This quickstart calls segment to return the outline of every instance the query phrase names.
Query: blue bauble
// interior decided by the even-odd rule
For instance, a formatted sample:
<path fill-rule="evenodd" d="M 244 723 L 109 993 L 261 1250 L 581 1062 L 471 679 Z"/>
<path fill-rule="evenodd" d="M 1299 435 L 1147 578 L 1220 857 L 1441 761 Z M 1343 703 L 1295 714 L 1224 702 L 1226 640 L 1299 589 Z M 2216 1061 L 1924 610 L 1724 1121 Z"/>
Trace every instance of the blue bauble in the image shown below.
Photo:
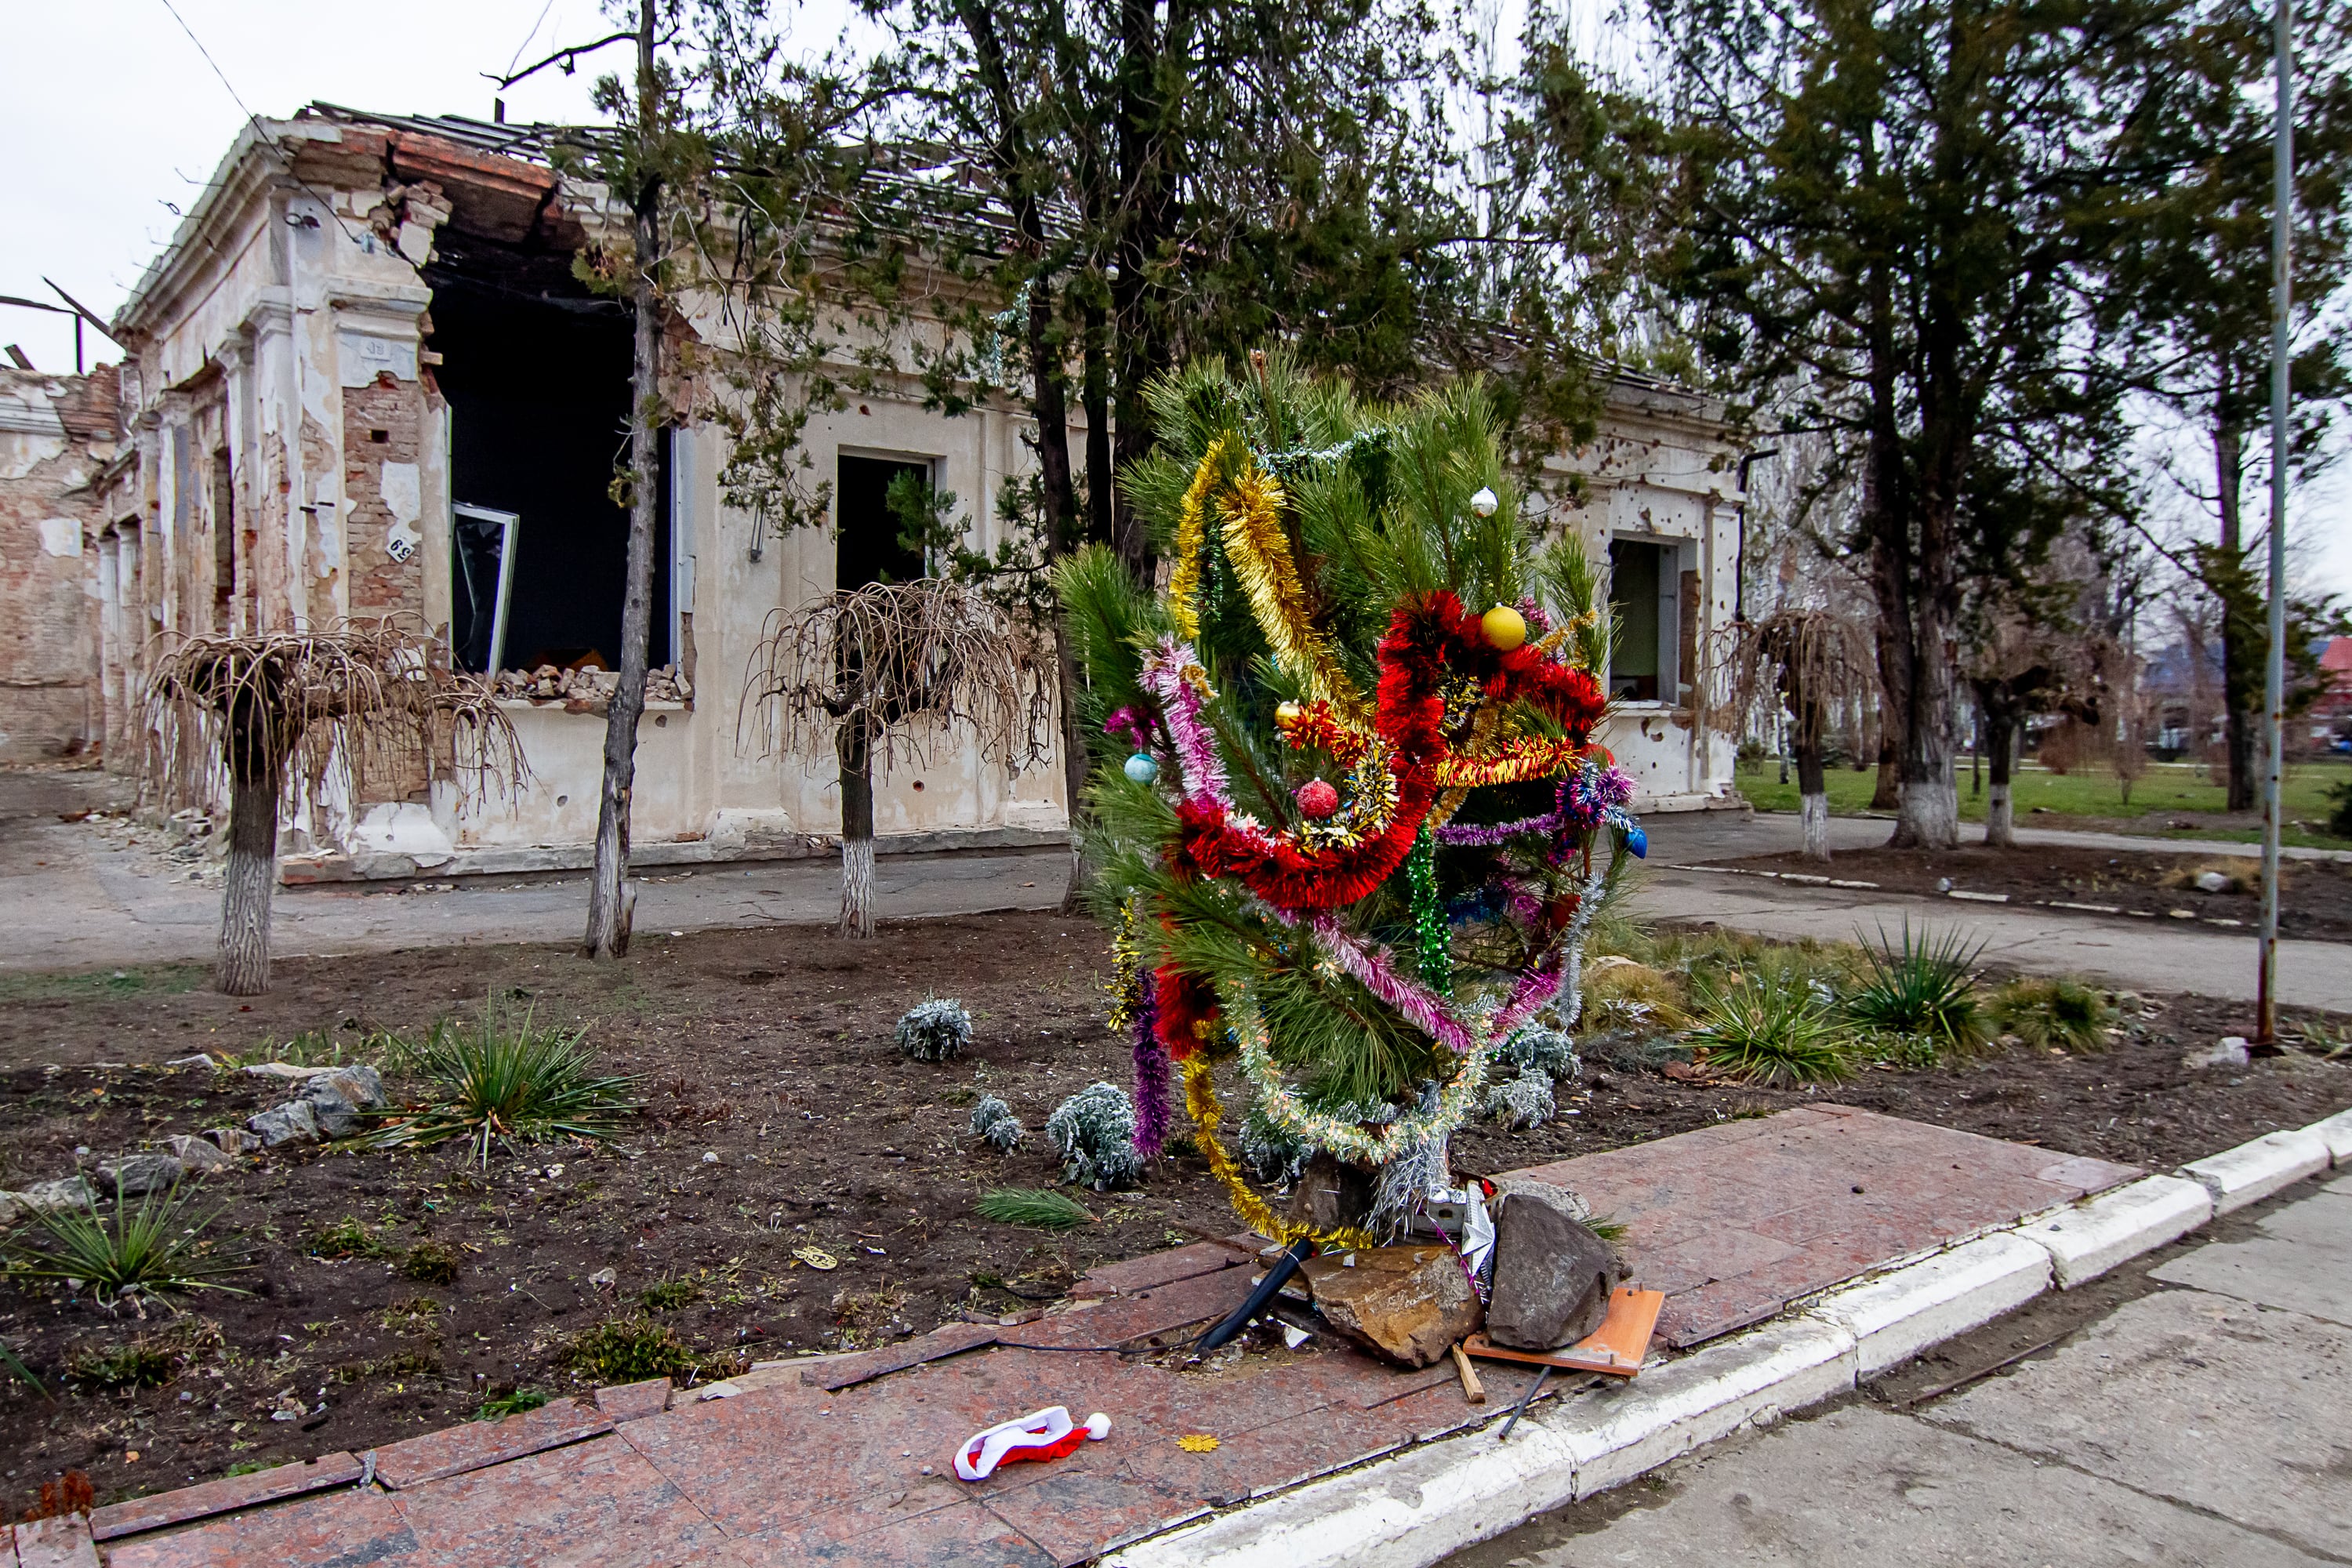
<path fill-rule="evenodd" d="M 1625 831 L 1625 845 L 1637 858 L 1645 858 L 1648 840 L 1645 830 L 1638 825 L 1630 825 Z"/>
<path fill-rule="evenodd" d="M 1123 772 L 1128 779 L 1140 784 L 1149 784 L 1155 781 L 1159 771 L 1158 763 L 1148 753 L 1138 752 L 1126 760 Z"/>

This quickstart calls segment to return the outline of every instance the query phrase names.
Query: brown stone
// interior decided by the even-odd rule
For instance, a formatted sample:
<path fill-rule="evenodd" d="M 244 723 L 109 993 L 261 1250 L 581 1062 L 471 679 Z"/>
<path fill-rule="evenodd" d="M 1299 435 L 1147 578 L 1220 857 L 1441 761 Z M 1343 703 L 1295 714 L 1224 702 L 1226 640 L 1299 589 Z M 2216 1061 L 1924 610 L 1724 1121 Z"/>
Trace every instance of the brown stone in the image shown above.
<path fill-rule="evenodd" d="M 1361 1226 L 1372 1209 L 1374 1192 L 1372 1176 L 1360 1168 L 1340 1162 L 1326 1152 L 1314 1154 L 1300 1173 L 1286 1209 L 1286 1217 L 1295 1224 L 1305 1224 L 1323 1232 Z"/>
<path fill-rule="evenodd" d="M 1446 1354 L 1450 1347 L 1480 1327 L 1481 1309 L 1457 1257 L 1445 1247 L 1391 1247 L 1328 1254 L 1309 1260 L 1302 1266 L 1318 1311 L 1336 1331 L 1389 1359 L 1412 1368 L 1428 1367 Z"/>
<path fill-rule="evenodd" d="M 1584 1205 L 1571 1193 L 1544 1183 L 1515 1183 L 1500 1197 L 1486 1331 L 1492 1342 L 1516 1350 L 1547 1351 L 1576 1342 L 1598 1328 L 1606 1315 L 1610 1297 L 1622 1278 L 1622 1266 L 1612 1247 L 1580 1222 Z"/>

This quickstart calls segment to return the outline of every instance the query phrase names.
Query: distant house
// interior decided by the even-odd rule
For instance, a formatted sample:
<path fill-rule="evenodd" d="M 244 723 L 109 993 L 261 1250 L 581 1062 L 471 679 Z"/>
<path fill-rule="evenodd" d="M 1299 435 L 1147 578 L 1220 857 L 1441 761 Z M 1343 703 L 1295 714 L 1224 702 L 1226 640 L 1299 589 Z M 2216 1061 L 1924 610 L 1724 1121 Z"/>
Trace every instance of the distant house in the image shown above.
<path fill-rule="evenodd" d="M 25 763 L 78 756 L 98 743 L 104 701 L 94 689 L 97 665 L 96 582 L 91 538 L 98 518 L 98 484 L 120 452 L 116 379 L 111 366 L 85 376 L 0 367 L 0 762 Z"/>
<path fill-rule="evenodd" d="M 604 704 L 572 669 L 616 662 L 626 521 L 608 492 L 629 409 L 630 330 L 622 310 L 574 279 L 573 257 L 618 217 L 602 190 L 561 176 L 545 159 L 546 129 L 363 114 L 320 106 L 289 120 L 250 123 L 121 311 L 122 409 L 131 444 L 108 476 L 90 526 L 105 637 L 97 650 L 110 758 L 128 760 L 147 631 L 242 631 L 404 614 L 448 637 L 461 667 L 499 675 L 537 782 L 520 801 L 473 807 L 435 794 L 392 800 L 306 799 L 288 821 L 289 879 L 542 868 L 585 863 L 595 822 Z M 831 529 L 782 536 L 720 500 L 724 431 L 690 413 L 665 439 L 650 661 L 658 668 L 641 736 L 632 835 L 641 864 L 805 850 L 838 821 L 833 769 L 761 760 L 739 742 L 738 695 L 754 640 L 768 615 L 885 570 L 898 533 L 882 495 L 894 475 L 912 471 L 971 501 L 978 546 L 994 544 L 991 497 L 1032 462 L 1022 405 L 995 401 L 958 417 L 928 409 L 914 382 L 810 423 L 803 445 L 815 474 L 835 481 Z M 1738 546 L 1735 446 L 1715 403 L 1630 376 L 1613 384 L 1593 447 L 1555 458 L 1552 526 L 1575 530 L 1611 571 L 1622 636 L 1611 685 L 1625 704 L 1607 739 L 1656 810 L 1702 806 L 1730 795 L 1732 742 L 1703 704 L 1713 632 L 1731 616 Z M 1013 775 L 961 752 L 877 781 L 876 814 L 886 847 L 1017 842 L 1061 835 L 1067 820 L 1060 770 L 1051 765 Z M 688 304 L 673 334 L 724 335 Z M 681 384 L 674 405 L 708 410 L 709 392 Z"/>
<path fill-rule="evenodd" d="M 2313 738 L 2319 741 L 2336 737 L 2352 738 L 2352 637 L 2337 636 L 2329 639 L 2317 662 L 2326 688 L 2311 708 Z"/>

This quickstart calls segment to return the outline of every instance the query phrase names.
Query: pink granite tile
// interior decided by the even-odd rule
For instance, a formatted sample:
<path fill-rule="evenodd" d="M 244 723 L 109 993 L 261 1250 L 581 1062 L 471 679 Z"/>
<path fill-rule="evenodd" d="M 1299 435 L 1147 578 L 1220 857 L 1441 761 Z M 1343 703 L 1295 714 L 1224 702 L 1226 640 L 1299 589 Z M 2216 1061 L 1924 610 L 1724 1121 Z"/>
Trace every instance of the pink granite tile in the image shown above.
<path fill-rule="evenodd" d="M 467 1423 L 376 1448 L 376 1479 L 395 1491 L 612 1431 L 614 1423 L 608 1417 L 571 1399 L 560 1399 L 536 1409 L 495 1421 Z"/>
<path fill-rule="evenodd" d="M 595 1390 L 594 1402 L 598 1411 L 617 1424 L 660 1414 L 668 1407 L 672 1392 L 670 1378 L 662 1377 L 622 1385 L 608 1385 Z"/>
<path fill-rule="evenodd" d="M 146 1497 L 97 1510 L 90 1515 L 90 1531 L 95 1541 L 108 1540 L 358 1481 L 362 1470 L 360 1462 L 349 1453 L 337 1452 L 315 1458 Z"/>
<path fill-rule="evenodd" d="M 802 1372 L 803 1381 L 809 1385 L 833 1392 L 859 1383 L 993 1343 L 1005 1331 L 993 1325 L 953 1323 L 893 1346 L 852 1355 L 827 1358 Z"/>
<path fill-rule="evenodd" d="M 21 1568 L 99 1568 L 99 1560 L 85 1515 L 73 1514 L 16 1525 L 14 1546 Z"/>
<path fill-rule="evenodd" d="M 108 1568 L 352 1568 L 362 1564 L 424 1564 L 430 1562 L 385 1493 L 348 1489 L 303 1498 L 277 1506 L 201 1521 L 181 1529 L 115 1542 L 108 1546 Z"/>
<path fill-rule="evenodd" d="M 572 1445 L 423 1484 L 394 1495 L 395 1505 L 417 1541 L 420 1557 L 440 1568 L 495 1568 L 525 1562 L 544 1568 L 577 1563 L 604 1568 L 659 1568 L 698 1562 L 724 1534 L 681 1491 L 624 1442 L 608 1438 Z"/>
<path fill-rule="evenodd" d="M 1201 1275 L 1127 1296 L 1114 1297 L 1090 1307 L 1054 1315 L 1002 1333 L 1003 1343 L 1062 1346 L 1092 1345 L 1112 1347 L 1221 1318 L 1248 1298 L 1255 1270 L 1237 1268 Z"/>
<path fill-rule="evenodd" d="M 1254 1250 L 1240 1250 L 1247 1242 L 1236 1237 L 1237 1245 L 1201 1242 L 1134 1258 L 1101 1264 L 1088 1270 L 1071 1292 L 1076 1297 L 1131 1295 L 1202 1275 L 1255 1264 Z"/>
<path fill-rule="evenodd" d="M 1018 1531 L 970 1500 L 959 1500 L 953 1506 L 929 1511 L 917 1518 L 889 1521 L 847 1537 L 813 1536 L 791 1523 L 728 1542 L 713 1558 L 731 1568 L 797 1568 L 800 1564 L 821 1563 L 833 1568 L 1053 1568 L 1055 1561 Z"/>

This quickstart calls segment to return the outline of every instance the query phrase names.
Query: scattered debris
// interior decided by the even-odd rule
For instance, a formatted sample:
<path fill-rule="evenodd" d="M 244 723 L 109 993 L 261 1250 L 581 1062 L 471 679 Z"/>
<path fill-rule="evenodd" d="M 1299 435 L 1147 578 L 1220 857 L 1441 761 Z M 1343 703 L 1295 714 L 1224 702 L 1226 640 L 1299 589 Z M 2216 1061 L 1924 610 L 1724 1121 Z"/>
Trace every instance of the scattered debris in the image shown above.
<path fill-rule="evenodd" d="M 985 1480 L 1005 1463 L 1046 1462 L 1066 1456 L 1086 1442 L 1106 1440 L 1111 1428 L 1108 1417 L 1100 1412 L 1090 1415 L 1083 1425 L 1073 1423 L 1066 1406 L 1055 1405 L 981 1431 L 959 1447 L 954 1462 L 955 1473 L 965 1481 Z"/>
<path fill-rule="evenodd" d="M 2242 1037 L 2230 1036 L 2222 1038 L 2215 1045 L 2203 1050 L 2186 1053 L 2181 1059 L 2181 1066 L 2191 1070 L 2216 1068 L 2243 1068 L 2249 1066 L 2251 1058 L 2250 1042 Z"/>

